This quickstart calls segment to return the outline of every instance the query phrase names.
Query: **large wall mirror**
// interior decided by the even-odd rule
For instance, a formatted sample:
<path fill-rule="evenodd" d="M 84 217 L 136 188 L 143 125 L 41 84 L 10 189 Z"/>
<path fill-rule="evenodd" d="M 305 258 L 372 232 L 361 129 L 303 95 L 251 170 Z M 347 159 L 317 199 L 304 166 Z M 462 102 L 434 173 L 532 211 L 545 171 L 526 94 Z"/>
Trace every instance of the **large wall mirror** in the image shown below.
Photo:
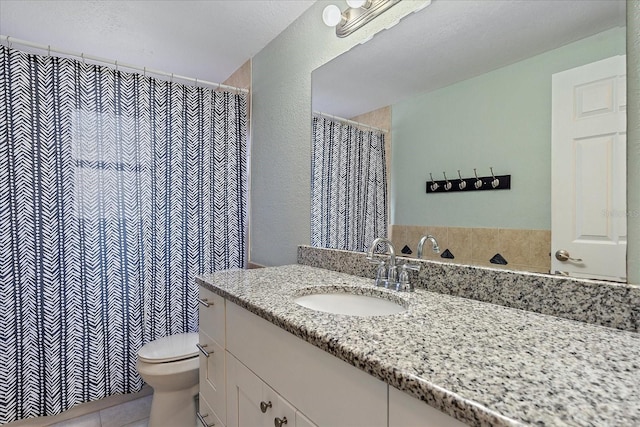
<path fill-rule="evenodd" d="M 389 231 L 397 251 L 415 252 L 419 237 L 428 232 L 436 236 L 445 255 L 428 254 L 424 257 L 452 262 L 565 275 L 571 264 L 581 265 L 570 260 L 559 268 L 552 264 L 552 75 L 626 53 L 625 0 L 530 0 L 498 1 L 433 0 L 427 7 L 404 18 L 398 25 L 386 30 L 315 70 L 312 75 L 312 111 L 389 129 Z M 463 178 L 491 175 L 490 167 L 496 175 L 511 175 L 511 190 L 426 194 L 426 186 L 431 174 L 437 180 L 458 178 L 458 170 Z M 624 114 L 624 79 L 623 75 L 617 82 L 619 93 L 612 102 Z M 625 213 L 597 208 L 597 215 L 610 219 Z M 585 271 L 575 276 L 602 278 Z M 624 230 L 619 230 L 620 239 L 624 245 Z M 612 280 L 625 281 L 624 273 Z M 617 143 L 624 146 L 623 131 Z"/>

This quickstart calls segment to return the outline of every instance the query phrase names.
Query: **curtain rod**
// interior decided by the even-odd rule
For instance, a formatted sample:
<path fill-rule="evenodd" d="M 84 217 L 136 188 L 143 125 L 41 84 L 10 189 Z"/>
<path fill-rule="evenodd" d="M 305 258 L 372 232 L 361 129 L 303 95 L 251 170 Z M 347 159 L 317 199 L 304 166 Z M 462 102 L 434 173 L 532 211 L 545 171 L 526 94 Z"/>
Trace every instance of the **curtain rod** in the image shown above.
<path fill-rule="evenodd" d="M 321 116 L 345 123 L 368 128 L 372 130 L 381 131 L 379 132 L 388 133 L 390 130 L 375 127 L 364 123 L 358 122 L 344 118 L 316 111 L 313 111 L 313 114 Z"/>
<path fill-rule="evenodd" d="M 197 79 L 166 72 L 124 63 L 114 60 L 107 59 L 82 53 L 78 53 L 55 48 L 50 45 L 45 45 L 27 41 L 4 35 L 0 35 L 0 41 L 6 42 L 7 46 L 11 48 L 13 44 L 16 44 L 45 51 L 49 54 L 52 52 L 81 59 L 83 61 L 87 60 L 106 64 L 113 67 L 117 70 L 120 67 L 132 70 L 141 71 L 144 75 L 151 74 L 167 77 L 195 83 L 196 85 L 201 84 L 209 86 L 214 86 L 218 89 L 222 89 L 245 93 L 249 93 L 249 90 L 245 88 L 240 88 L 220 83 L 211 82 L 204 80 Z"/>

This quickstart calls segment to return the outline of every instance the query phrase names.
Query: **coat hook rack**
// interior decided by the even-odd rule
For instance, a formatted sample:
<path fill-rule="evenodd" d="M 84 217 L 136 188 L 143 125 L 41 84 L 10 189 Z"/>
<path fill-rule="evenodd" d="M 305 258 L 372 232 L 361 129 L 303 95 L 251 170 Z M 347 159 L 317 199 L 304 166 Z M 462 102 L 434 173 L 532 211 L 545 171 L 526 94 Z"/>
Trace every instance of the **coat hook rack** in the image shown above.
<path fill-rule="evenodd" d="M 476 191 L 501 190 L 510 189 L 511 175 L 495 175 L 493 171 L 493 167 L 489 167 L 491 175 L 487 176 L 478 176 L 476 167 L 473 169 L 474 173 L 474 177 L 468 178 L 462 178 L 460 170 L 457 170 L 459 179 L 448 179 L 445 171 L 443 172 L 444 180 L 434 180 L 432 173 L 429 173 L 430 179 L 426 184 L 426 193 L 440 193 L 455 192 Z"/>

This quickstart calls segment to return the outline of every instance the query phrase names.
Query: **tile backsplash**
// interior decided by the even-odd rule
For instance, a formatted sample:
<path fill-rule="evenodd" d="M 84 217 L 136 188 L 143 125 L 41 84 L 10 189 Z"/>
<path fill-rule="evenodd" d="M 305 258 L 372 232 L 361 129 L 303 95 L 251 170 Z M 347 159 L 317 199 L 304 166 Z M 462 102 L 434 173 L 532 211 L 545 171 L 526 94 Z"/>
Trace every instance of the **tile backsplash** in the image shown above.
<path fill-rule="evenodd" d="M 551 230 L 484 228 L 450 227 L 433 226 L 399 225 L 391 225 L 391 239 L 398 253 L 407 245 L 413 254 L 403 256 L 415 257 L 419 240 L 423 235 L 430 234 L 436 238 L 440 247 L 440 254 L 432 253 L 430 243 L 426 244 L 423 253 L 423 259 L 427 259 L 462 264 L 485 266 L 496 268 L 543 273 L 549 273 L 551 262 L 550 254 L 551 246 Z M 506 260 L 506 265 L 494 264 L 489 261 L 497 254 Z M 446 249 L 455 257 L 453 259 L 441 258 Z"/>

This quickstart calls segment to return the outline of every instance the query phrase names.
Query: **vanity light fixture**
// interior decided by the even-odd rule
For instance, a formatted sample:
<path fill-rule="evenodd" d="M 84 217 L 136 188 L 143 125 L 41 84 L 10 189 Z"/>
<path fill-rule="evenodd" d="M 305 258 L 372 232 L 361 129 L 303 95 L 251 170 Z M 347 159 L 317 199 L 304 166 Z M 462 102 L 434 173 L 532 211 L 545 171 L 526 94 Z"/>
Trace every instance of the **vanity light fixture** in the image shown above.
<path fill-rule="evenodd" d="M 336 26 L 336 35 L 341 38 L 346 37 L 390 8 L 401 0 L 347 0 L 348 8 L 343 12 L 335 5 L 328 5 L 323 11 L 323 20 L 325 24 L 332 27 Z"/>

